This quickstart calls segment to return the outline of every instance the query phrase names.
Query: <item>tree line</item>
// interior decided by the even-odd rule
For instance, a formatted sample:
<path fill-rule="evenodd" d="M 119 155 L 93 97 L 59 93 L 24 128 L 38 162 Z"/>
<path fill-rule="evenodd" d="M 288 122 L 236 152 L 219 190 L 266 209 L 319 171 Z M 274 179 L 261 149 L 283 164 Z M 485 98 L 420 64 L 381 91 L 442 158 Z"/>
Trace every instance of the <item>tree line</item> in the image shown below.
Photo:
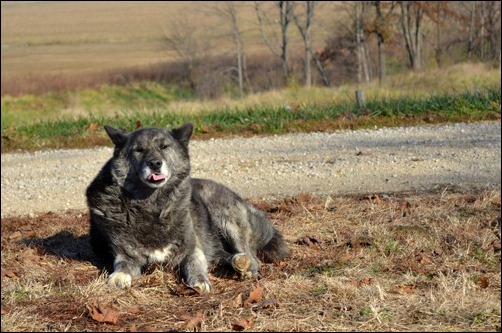
<path fill-rule="evenodd" d="M 327 36 L 316 35 L 319 12 L 326 14 L 327 1 L 221 1 L 205 5 L 204 10 L 210 15 L 218 18 L 220 38 L 226 38 L 232 42 L 232 49 L 225 53 L 216 53 L 212 46 L 213 38 L 203 38 L 197 31 L 208 27 L 200 27 L 197 22 L 173 22 L 171 27 L 165 35 L 166 45 L 176 55 L 181 77 L 189 87 L 202 97 L 211 97 L 220 85 L 236 86 L 239 95 L 257 90 L 276 88 L 294 82 L 308 86 L 317 85 L 332 86 L 348 82 L 368 82 L 376 79 L 381 83 L 385 82 L 389 67 L 392 72 L 407 69 L 418 71 L 432 67 L 439 67 L 467 61 L 490 62 L 500 66 L 501 50 L 501 25 L 500 21 L 501 5 L 500 1 L 339 1 L 328 8 L 338 20 L 328 23 L 332 32 Z M 269 54 L 247 55 L 248 46 L 244 36 L 254 29 L 259 35 Z M 248 16 L 245 23 L 241 13 L 245 8 L 249 11 L 250 5 L 254 12 L 254 23 Z M 267 84 L 263 73 L 274 76 Z"/>
<path fill-rule="evenodd" d="M 163 52 L 169 52 L 169 61 L 140 68 L 117 69 L 93 75 L 74 77 L 61 75 L 21 78 L 9 81 L 9 85 L 2 85 L 2 94 L 36 93 L 74 88 L 91 88 L 104 83 L 120 85 L 135 81 L 155 81 L 177 86 L 183 91 L 201 98 L 214 98 L 223 94 L 239 97 L 245 94 L 292 86 L 337 86 L 348 83 L 385 82 L 388 75 L 408 70 L 418 71 L 465 62 L 483 62 L 500 68 L 501 56 L 501 1 L 215 1 L 200 3 L 198 11 L 204 13 L 203 19 L 194 20 L 192 16 L 179 13 L 179 19 L 166 22 L 164 34 L 165 47 Z"/>

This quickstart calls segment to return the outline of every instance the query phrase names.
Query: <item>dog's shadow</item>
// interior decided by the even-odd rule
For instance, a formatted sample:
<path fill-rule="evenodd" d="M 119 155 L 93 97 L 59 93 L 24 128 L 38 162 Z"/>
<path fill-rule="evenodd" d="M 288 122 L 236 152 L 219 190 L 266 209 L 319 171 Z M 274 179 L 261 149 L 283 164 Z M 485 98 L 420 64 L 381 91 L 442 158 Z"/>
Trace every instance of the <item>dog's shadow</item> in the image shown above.
<path fill-rule="evenodd" d="M 74 260 L 84 262 L 88 262 L 99 269 L 100 273 L 107 271 L 109 272 L 111 268 L 109 264 L 106 263 L 95 254 L 89 241 L 89 235 L 87 234 L 79 236 L 75 236 L 71 231 L 64 230 L 45 238 L 26 238 L 19 241 L 21 243 L 28 247 L 36 249 L 38 253 L 50 255 L 61 259 L 70 260 Z"/>
<path fill-rule="evenodd" d="M 44 238 L 26 238 L 18 241 L 28 247 L 36 249 L 38 253 L 45 255 L 49 255 L 66 260 L 74 260 L 83 262 L 87 262 L 99 269 L 100 274 L 105 273 L 109 273 L 113 271 L 113 264 L 105 261 L 95 254 L 89 241 L 90 237 L 88 234 L 76 236 L 71 232 L 67 230 L 63 230 L 51 236 Z M 232 279 L 236 279 L 236 273 L 227 265 L 219 264 L 221 265 L 213 265 L 210 270 L 212 274 L 220 278 Z M 147 274 L 151 273 L 157 265 L 155 264 L 149 264 L 144 268 L 142 273 Z"/>

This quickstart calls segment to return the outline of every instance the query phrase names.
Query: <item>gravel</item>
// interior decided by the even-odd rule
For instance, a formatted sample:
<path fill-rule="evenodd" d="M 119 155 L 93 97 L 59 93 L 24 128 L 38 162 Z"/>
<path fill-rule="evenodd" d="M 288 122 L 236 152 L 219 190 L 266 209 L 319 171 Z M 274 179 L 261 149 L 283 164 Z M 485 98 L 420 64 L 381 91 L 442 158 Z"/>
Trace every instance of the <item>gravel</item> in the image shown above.
<path fill-rule="evenodd" d="M 452 187 L 459 188 L 501 188 L 501 122 L 481 122 L 476 123 L 376 129 L 327 133 L 290 134 L 277 136 L 247 138 L 215 139 L 204 141 L 191 141 L 192 176 L 210 178 L 224 183 L 247 199 L 276 199 L 304 192 L 315 194 L 337 196 L 353 194 L 383 193 L 409 191 L 425 191 Z M 32 215 L 42 212 L 86 209 L 85 190 L 87 186 L 113 152 L 108 146 L 92 149 L 39 151 L 30 153 L 10 153 L 1 155 L 1 217 Z"/>

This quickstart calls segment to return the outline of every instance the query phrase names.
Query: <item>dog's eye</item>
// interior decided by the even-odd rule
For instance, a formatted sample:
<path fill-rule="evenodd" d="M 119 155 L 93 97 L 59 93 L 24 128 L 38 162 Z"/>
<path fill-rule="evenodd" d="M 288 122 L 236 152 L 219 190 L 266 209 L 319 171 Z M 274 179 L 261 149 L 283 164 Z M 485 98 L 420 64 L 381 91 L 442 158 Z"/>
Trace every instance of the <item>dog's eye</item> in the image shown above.
<path fill-rule="evenodd" d="M 133 149 L 134 151 L 135 152 L 140 153 L 144 152 L 144 149 L 139 147 L 137 147 Z"/>
<path fill-rule="evenodd" d="M 168 145 L 166 144 L 161 144 L 160 147 L 160 149 L 167 149 L 168 147 Z"/>

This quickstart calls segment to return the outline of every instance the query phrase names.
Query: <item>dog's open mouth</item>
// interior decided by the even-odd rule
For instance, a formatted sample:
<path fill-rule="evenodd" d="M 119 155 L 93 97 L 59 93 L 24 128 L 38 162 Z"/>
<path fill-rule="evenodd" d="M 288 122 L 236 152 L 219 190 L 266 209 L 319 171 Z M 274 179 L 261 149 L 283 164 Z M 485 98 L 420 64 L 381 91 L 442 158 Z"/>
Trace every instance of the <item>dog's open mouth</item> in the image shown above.
<path fill-rule="evenodd" d="M 147 179 L 148 179 L 148 181 L 153 183 L 157 183 L 161 182 L 166 179 L 166 176 L 162 174 L 157 173 L 153 173 L 149 175 Z"/>

